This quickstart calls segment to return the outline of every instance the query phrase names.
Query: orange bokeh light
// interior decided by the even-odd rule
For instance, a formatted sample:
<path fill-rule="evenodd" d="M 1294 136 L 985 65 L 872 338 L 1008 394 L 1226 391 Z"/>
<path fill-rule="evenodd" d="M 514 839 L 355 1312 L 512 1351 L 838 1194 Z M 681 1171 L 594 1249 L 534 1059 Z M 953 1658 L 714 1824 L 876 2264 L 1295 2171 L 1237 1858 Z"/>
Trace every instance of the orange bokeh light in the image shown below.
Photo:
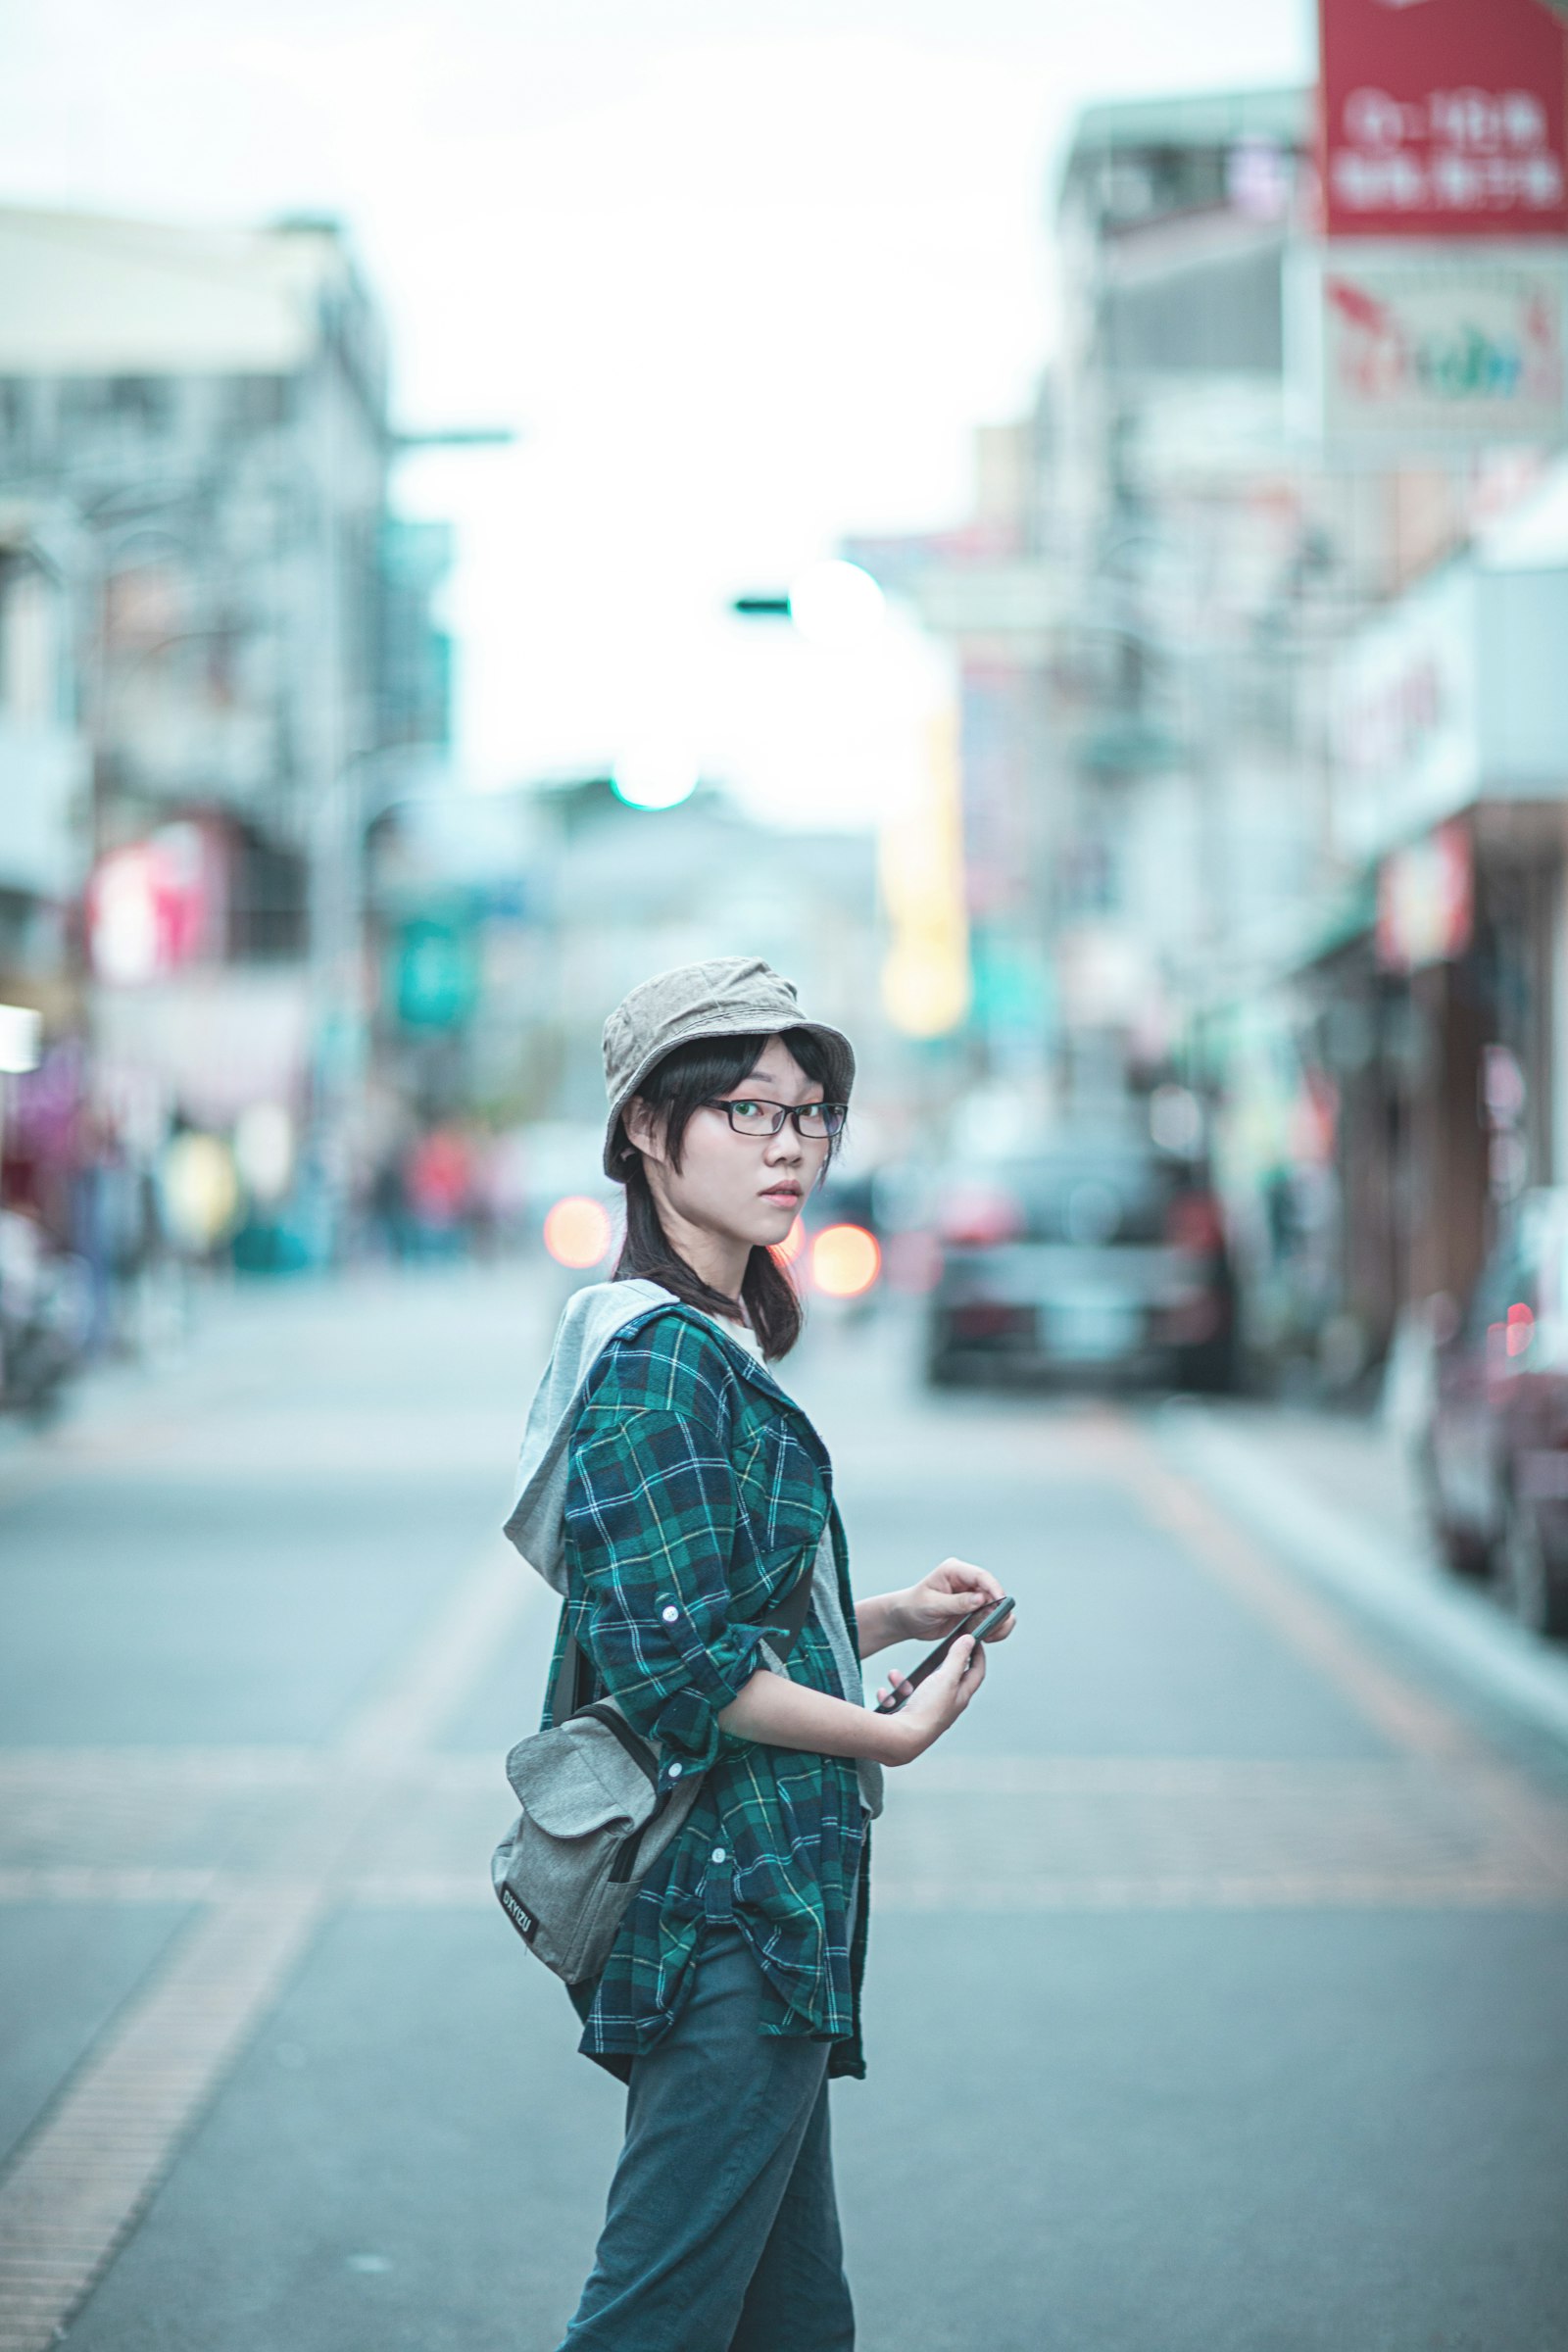
<path fill-rule="evenodd" d="M 825 1228 L 816 1238 L 811 1250 L 811 1270 L 814 1287 L 828 1296 L 847 1298 L 857 1296 L 867 1290 L 876 1280 L 881 1264 L 881 1253 L 874 1236 L 855 1224 L 839 1224 Z"/>
<path fill-rule="evenodd" d="M 804 1229 L 801 1219 L 797 1216 L 783 1240 L 772 1247 L 773 1255 L 783 1264 L 792 1264 L 800 1254 L 805 1241 Z"/>
<path fill-rule="evenodd" d="M 555 1203 L 544 1220 L 543 1239 L 547 1250 L 557 1262 L 571 1269 L 584 1269 L 598 1264 L 607 1254 L 611 1242 L 611 1219 L 603 1203 L 587 1196 L 566 1196 Z"/>

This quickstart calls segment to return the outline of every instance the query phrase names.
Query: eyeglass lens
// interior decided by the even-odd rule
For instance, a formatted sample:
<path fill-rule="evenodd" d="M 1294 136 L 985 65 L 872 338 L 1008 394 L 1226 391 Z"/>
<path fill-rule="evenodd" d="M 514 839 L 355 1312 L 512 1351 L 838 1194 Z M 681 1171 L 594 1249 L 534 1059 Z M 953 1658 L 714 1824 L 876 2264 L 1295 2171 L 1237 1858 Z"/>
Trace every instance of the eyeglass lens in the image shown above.
<path fill-rule="evenodd" d="M 738 1133 L 767 1135 L 779 1133 L 786 1116 L 793 1116 L 797 1131 L 804 1137 L 817 1139 L 836 1134 L 844 1121 L 844 1105 L 828 1102 L 788 1107 L 752 1100 L 732 1100 L 723 1104 L 732 1126 Z"/>

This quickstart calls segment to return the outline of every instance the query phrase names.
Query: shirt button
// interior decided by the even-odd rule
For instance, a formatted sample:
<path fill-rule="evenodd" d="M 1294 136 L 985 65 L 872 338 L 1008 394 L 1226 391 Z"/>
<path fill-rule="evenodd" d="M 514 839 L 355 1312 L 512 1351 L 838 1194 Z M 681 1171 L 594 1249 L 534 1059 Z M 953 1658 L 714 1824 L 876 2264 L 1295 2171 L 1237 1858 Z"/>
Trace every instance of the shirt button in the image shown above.
<path fill-rule="evenodd" d="M 727 1859 L 727 1850 L 722 1846 L 717 1846 L 711 1852 L 710 1859 L 713 1864 L 723 1864 Z"/>
<path fill-rule="evenodd" d="M 680 1777 L 683 1771 L 683 1765 L 677 1761 L 671 1763 L 667 1769 L 669 1779 L 675 1779 Z"/>
<path fill-rule="evenodd" d="M 673 1623 L 677 1620 L 679 1612 L 675 1605 L 671 1604 L 665 1606 L 662 1612 L 662 1620 L 666 1623 Z"/>

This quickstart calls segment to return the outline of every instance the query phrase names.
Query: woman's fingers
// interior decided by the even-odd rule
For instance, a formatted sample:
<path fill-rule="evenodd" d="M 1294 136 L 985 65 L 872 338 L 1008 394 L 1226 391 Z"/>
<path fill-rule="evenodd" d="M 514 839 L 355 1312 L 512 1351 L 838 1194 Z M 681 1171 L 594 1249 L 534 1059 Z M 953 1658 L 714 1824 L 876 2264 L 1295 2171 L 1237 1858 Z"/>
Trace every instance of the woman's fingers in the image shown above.
<path fill-rule="evenodd" d="M 971 1596 L 971 1606 L 987 1598 L 994 1600 L 1003 1598 L 1003 1588 L 993 1575 L 972 1563 L 951 1556 L 942 1561 L 926 1581 L 933 1592 Z"/>
<path fill-rule="evenodd" d="M 986 1665 L 984 1646 L 971 1636 L 965 1636 L 955 1645 L 956 1650 L 968 1652 L 962 1659 L 956 1686 L 955 1696 L 960 1707 L 966 1704 L 985 1677 Z"/>
<path fill-rule="evenodd" d="M 945 1679 L 956 1691 L 972 1672 L 982 1674 L 984 1670 L 983 1646 L 971 1636 L 957 1637 L 934 1679 Z"/>

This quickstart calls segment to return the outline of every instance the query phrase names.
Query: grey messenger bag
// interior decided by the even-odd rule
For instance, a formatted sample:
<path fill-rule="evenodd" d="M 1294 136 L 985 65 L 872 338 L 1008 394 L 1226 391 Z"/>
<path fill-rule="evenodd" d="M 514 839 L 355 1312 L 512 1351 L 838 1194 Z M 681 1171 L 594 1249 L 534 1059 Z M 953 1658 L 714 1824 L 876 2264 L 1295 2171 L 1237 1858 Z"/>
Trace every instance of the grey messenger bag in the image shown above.
<path fill-rule="evenodd" d="M 662 1763 L 658 1748 L 634 1731 L 612 1699 L 581 1703 L 587 1663 L 574 1637 L 568 1636 L 553 1688 L 553 1726 L 519 1741 L 508 1754 L 507 1776 L 521 1810 L 492 1856 L 492 1881 L 503 1910 L 532 1952 L 570 1985 L 601 1974 L 637 1885 L 683 1827 L 703 1785 L 703 1772 Z M 769 1646 L 779 1660 L 794 1646 L 810 1607 L 814 1551 L 767 1632 Z"/>

